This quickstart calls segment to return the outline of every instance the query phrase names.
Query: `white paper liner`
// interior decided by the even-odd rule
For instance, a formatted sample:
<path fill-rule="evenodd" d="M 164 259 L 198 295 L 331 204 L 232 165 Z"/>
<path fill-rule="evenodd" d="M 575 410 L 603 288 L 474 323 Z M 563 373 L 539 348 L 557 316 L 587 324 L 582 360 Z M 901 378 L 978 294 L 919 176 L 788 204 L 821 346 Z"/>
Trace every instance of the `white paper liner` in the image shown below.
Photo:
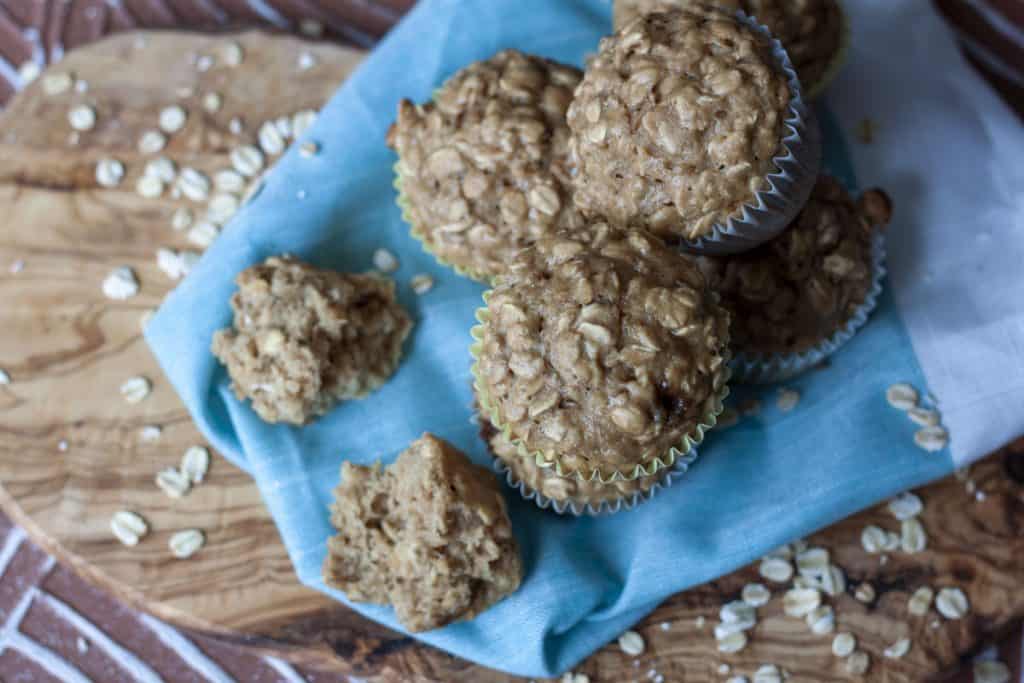
<path fill-rule="evenodd" d="M 741 11 L 737 11 L 736 18 L 770 38 L 774 56 L 787 78 L 791 94 L 789 113 L 783 124 L 784 136 L 781 143 L 783 153 L 772 159 L 776 170 L 766 176 L 767 188 L 754 194 L 755 202 L 742 205 L 739 215 L 732 215 L 723 223 L 714 224 L 709 234 L 696 239 L 683 241 L 680 246 L 686 251 L 704 254 L 733 254 L 747 251 L 775 237 L 789 225 L 806 203 L 816 182 L 822 159 L 822 142 L 820 128 L 810 108 L 806 105 L 798 76 L 786 52 L 778 39 L 772 37 L 768 29 Z"/>
<path fill-rule="evenodd" d="M 654 497 L 661 490 L 668 487 L 685 474 L 698 457 L 698 449 L 694 447 L 684 455 L 678 456 L 671 467 L 662 470 L 663 478 L 646 491 L 611 501 L 603 501 L 597 505 L 572 501 L 559 501 L 547 497 L 517 479 L 506 463 L 495 455 L 491 466 L 509 486 L 517 491 L 526 500 L 534 502 L 539 508 L 552 511 L 558 514 L 577 516 L 597 516 L 608 515 L 626 510 L 630 510 Z"/>
<path fill-rule="evenodd" d="M 748 384 L 764 384 L 790 379 L 811 369 L 833 354 L 849 341 L 865 324 L 868 318 L 877 306 L 878 298 L 882 292 L 885 276 L 887 272 L 885 262 L 886 258 L 885 235 L 879 228 L 872 237 L 871 254 L 872 283 L 865 299 L 851 318 L 829 338 L 807 351 L 789 354 L 765 354 L 736 351 L 731 363 L 733 381 Z"/>

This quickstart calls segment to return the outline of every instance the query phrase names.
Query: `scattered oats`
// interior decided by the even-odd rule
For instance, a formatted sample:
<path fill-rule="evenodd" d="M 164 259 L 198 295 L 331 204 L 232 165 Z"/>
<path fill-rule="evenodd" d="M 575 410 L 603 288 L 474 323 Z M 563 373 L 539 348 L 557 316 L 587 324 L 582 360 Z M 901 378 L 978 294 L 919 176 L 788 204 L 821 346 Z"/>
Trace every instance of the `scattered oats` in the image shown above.
<path fill-rule="evenodd" d="M 196 69 L 201 72 L 206 72 L 212 67 L 214 63 L 214 59 L 208 55 L 204 55 L 199 57 L 196 61 Z"/>
<path fill-rule="evenodd" d="M 778 583 L 784 583 L 790 580 L 793 575 L 793 569 L 791 564 L 786 560 L 776 557 L 768 557 L 762 561 L 759 568 L 759 572 L 762 577 L 770 581 Z"/>
<path fill-rule="evenodd" d="M 244 58 L 244 52 L 242 47 L 239 43 L 232 41 L 222 45 L 220 51 L 221 58 L 224 64 L 230 67 L 236 67 L 240 65 Z"/>
<path fill-rule="evenodd" d="M 791 586 L 792 588 L 805 589 L 811 588 L 816 589 L 820 587 L 817 580 L 800 575 L 796 575 L 793 579 Z"/>
<path fill-rule="evenodd" d="M 963 618 L 969 611 L 970 606 L 967 598 L 963 591 L 959 588 L 946 587 L 939 591 L 935 601 L 935 606 L 938 612 L 947 619 L 954 620 Z"/>
<path fill-rule="evenodd" d="M 854 635 L 848 632 L 841 632 L 836 635 L 832 643 L 832 653 L 837 657 L 844 658 L 853 653 L 856 648 L 857 641 Z"/>
<path fill-rule="evenodd" d="M 659 624 L 659 628 L 663 631 L 669 631 L 671 627 L 670 623 L 666 621 L 667 622 L 662 622 Z"/>
<path fill-rule="evenodd" d="M 222 96 L 216 92 L 209 92 L 204 95 L 202 99 L 202 105 L 205 110 L 210 113 L 216 113 L 221 109 L 223 102 Z"/>
<path fill-rule="evenodd" d="M 61 452 L 65 452 L 69 449 L 69 444 L 67 440 L 61 439 L 58 443 L 58 450 Z"/>
<path fill-rule="evenodd" d="M 912 595 L 908 601 L 908 612 L 914 616 L 923 616 L 927 614 L 929 610 L 934 597 L 934 590 L 928 586 L 921 586 Z"/>
<path fill-rule="evenodd" d="M 753 677 L 753 683 L 782 683 L 783 679 L 783 675 L 775 665 L 767 664 L 758 668 Z"/>
<path fill-rule="evenodd" d="M 923 551 L 927 545 L 927 535 L 920 521 L 915 518 L 902 520 L 901 525 L 900 547 L 904 553 L 913 554 Z"/>
<path fill-rule="evenodd" d="M 68 115 L 68 120 L 71 127 L 77 131 L 86 131 L 90 130 L 95 126 L 96 120 L 96 113 L 94 109 L 87 105 L 77 105 L 69 110 Z"/>
<path fill-rule="evenodd" d="M 120 388 L 120 393 L 124 400 L 132 404 L 138 404 L 150 394 L 152 387 L 150 380 L 143 376 L 135 376 L 125 381 Z"/>
<path fill-rule="evenodd" d="M 201 446 L 192 446 L 185 451 L 182 458 L 181 467 L 181 471 L 189 480 L 193 484 L 199 484 L 203 482 L 210 466 L 210 454 L 208 448 Z"/>
<path fill-rule="evenodd" d="M 842 569 L 836 565 L 830 565 L 829 570 L 821 576 L 820 581 L 821 589 L 828 595 L 833 597 L 845 593 L 847 584 L 845 575 Z"/>
<path fill-rule="evenodd" d="M 975 494 L 975 500 L 979 502 L 983 502 L 988 498 L 984 492 L 985 491 L 978 490 Z"/>
<path fill-rule="evenodd" d="M 45 75 L 42 81 L 42 87 L 45 94 L 49 96 L 53 96 L 61 94 L 71 89 L 74 80 L 71 74 L 64 72 L 56 72 Z"/>
<path fill-rule="evenodd" d="M 162 436 L 162 428 L 157 425 L 146 425 L 140 430 L 139 437 L 141 441 L 149 443 L 156 441 Z"/>
<path fill-rule="evenodd" d="M 11 378 L 9 374 L 6 370 L 0 369 L 0 385 L 11 385 Z"/>
<path fill-rule="evenodd" d="M 759 583 L 748 583 L 743 588 L 741 592 L 741 597 L 744 602 L 749 605 L 756 608 L 764 605 L 768 603 L 771 597 L 771 592 L 767 587 Z"/>
<path fill-rule="evenodd" d="M 744 676 L 735 676 L 727 679 L 726 683 L 749 683 L 749 679 Z"/>
<path fill-rule="evenodd" d="M 258 134 L 259 145 L 263 152 L 269 156 L 275 156 L 281 153 L 285 147 L 285 141 L 273 121 L 268 121 L 260 126 Z"/>
<path fill-rule="evenodd" d="M 184 497 L 191 490 L 191 483 L 188 476 L 175 468 L 167 468 L 160 471 L 156 476 L 155 481 L 159 488 L 167 495 L 172 498 L 178 499 Z"/>
<path fill-rule="evenodd" d="M 803 589 L 791 589 L 785 593 L 783 603 L 785 615 L 796 617 L 805 617 L 817 608 L 821 603 L 821 594 L 819 590 L 811 588 Z"/>
<path fill-rule="evenodd" d="M 739 423 L 739 415 L 737 411 L 730 407 L 726 407 L 718 417 L 716 425 L 721 429 L 725 430 L 735 426 Z"/>
<path fill-rule="evenodd" d="M 743 631 L 738 631 L 727 635 L 725 638 L 717 640 L 717 648 L 719 652 L 726 653 L 735 653 L 739 652 L 745 648 L 748 642 L 747 636 Z"/>
<path fill-rule="evenodd" d="M 811 632 L 817 635 L 824 635 L 835 631 L 835 615 L 832 607 L 827 605 L 821 605 L 806 615 L 806 622 Z"/>
<path fill-rule="evenodd" d="M 181 130 L 185 125 L 187 118 L 187 112 L 179 105 L 171 105 L 163 109 L 159 114 L 159 127 L 166 133 L 173 134 Z"/>
<path fill-rule="evenodd" d="M 25 86 L 35 80 L 41 74 L 41 67 L 34 61 L 27 61 L 22 63 L 18 70 L 19 77 Z"/>
<path fill-rule="evenodd" d="M 719 615 L 723 624 L 731 624 L 738 625 L 741 630 L 746 630 L 753 627 L 756 623 L 756 612 L 754 607 L 743 601 L 733 601 L 721 606 Z"/>
<path fill-rule="evenodd" d="M 626 656 L 636 657 L 640 656 L 645 651 L 645 642 L 641 635 L 635 631 L 631 630 L 626 630 L 618 639 L 618 643 L 620 648 Z"/>
<path fill-rule="evenodd" d="M 869 525 L 862 530 L 861 539 L 861 544 L 865 551 L 871 554 L 876 554 L 882 552 L 886 545 L 887 539 L 886 531 L 874 525 Z"/>
<path fill-rule="evenodd" d="M 373 262 L 376 269 L 384 273 L 390 273 L 394 272 L 398 269 L 399 265 L 397 258 L 389 251 L 383 248 L 378 248 L 373 254 Z"/>
<path fill-rule="evenodd" d="M 885 649 L 883 653 L 886 658 L 893 659 L 899 659 L 906 655 L 911 648 L 912 641 L 907 638 L 902 638 Z"/>
<path fill-rule="evenodd" d="M 771 558 L 791 559 L 794 554 L 793 548 L 789 544 L 785 544 L 777 548 L 766 554 L 764 559 Z"/>
<path fill-rule="evenodd" d="M 783 412 L 790 412 L 796 407 L 800 400 L 801 396 L 799 392 L 795 390 L 787 388 L 778 390 L 776 402 L 778 409 Z"/>
<path fill-rule="evenodd" d="M 76 648 L 80 654 L 86 654 L 89 650 L 89 643 L 84 637 L 78 636 L 76 640 Z"/>
<path fill-rule="evenodd" d="M 1008 666 L 1003 662 L 996 660 L 980 660 L 974 662 L 973 669 L 974 679 L 974 683 L 1008 683 L 1011 679 L 1011 672 Z"/>
<path fill-rule="evenodd" d="M 561 683 L 590 683 L 590 678 L 585 674 L 568 672 L 561 678 Z"/>
<path fill-rule="evenodd" d="M 228 126 L 229 132 L 235 135 L 240 135 L 244 130 L 244 122 L 238 117 L 234 117 L 229 120 Z"/>
<path fill-rule="evenodd" d="M 148 525 L 144 518 L 134 512 L 126 510 L 120 510 L 113 515 L 110 522 L 111 531 L 120 542 L 127 546 L 135 546 L 149 531 Z"/>
<path fill-rule="evenodd" d="M 322 36 L 324 31 L 323 24 L 319 21 L 309 18 L 300 20 L 299 27 L 301 33 L 309 37 L 318 38 Z"/>
<path fill-rule="evenodd" d="M 299 70 L 304 71 L 308 70 L 316 66 L 318 62 L 317 58 L 312 54 L 308 52 L 303 52 L 298 56 L 297 65 Z"/>
<path fill-rule="evenodd" d="M 317 116 L 317 111 L 307 109 L 299 111 L 293 115 L 292 124 L 292 132 L 295 138 L 301 138 L 306 131 L 315 123 Z"/>
<path fill-rule="evenodd" d="M 890 386 L 886 392 L 886 399 L 891 406 L 898 409 L 906 411 L 917 406 L 919 399 L 919 393 L 914 387 L 906 383 L 897 383 Z"/>
<path fill-rule="evenodd" d="M 941 422 L 939 413 L 933 409 L 914 407 L 907 411 L 908 418 L 915 423 L 921 426 L 937 426 Z"/>
<path fill-rule="evenodd" d="M 124 300 L 135 296 L 139 290 L 139 282 L 132 268 L 128 266 L 120 266 L 109 273 L 102 283 L 102 291 L 108 298 L 116 300 Z"/>
<path fill-rule="evenodd" d="M 213 196 L 209 204 L 207 217 L 214 223 L 223 224 L 227 222 L 238 210 L 240 205 L 240 201 L 238 197 L 232 194 L 224 193 L 220 193 Z"/>
<path fill-rule="evenodd" d="M 21 259 L 18 259 L 11 264 L 10 269 L 10 273 L 15 274 L 21 273 L 25 266 L 25 261 Z"/>
<path fill-rule="evenodd" d="M 209 178 L 203 173 L 191 167 L 186 167 L 182 169 L 177 181 L 176 185 L 187 198 L 196 202 L 203 202 L 207 200 L 211 186 Z"/>
<path fill-rule="evenodd" d="M 138 178 L 135 188 L 138 195 L 144 198 L 157 198 L 161 196 L 165 189 L 165 183 L 159 178 L 152 175 L 144 175 Z"/>
<path fill-rule="evenodd" d="M 192 556 L 202 548 L 205 542 L 205 537 L 202 531 L 195 528 L 175 533 L 169 540 L 169 547 L 175 557 L 182 559 L 186 559 Z"/>
<path fill-rule="evenodd" d="M 234 149 L 230 154 L 230 158 L 233 166 L 242 176 L 249 177 L 257 176 L 264 166 L 264 155 L 259 149 L 251 145 L 245 145 Z"/>
<path fill-rule="evenodd" d="M 717 670 L 719 674 L 724 676 L 729 674 L 731 670 L 731 666 L 726 663 L 722 663 L 718 666 Z"/>
<path fill-rule="evenodd" d="M 163 150 L 167 142 L 166 136 L 161 132 L 154 130 L 146 130 L 140 137 L 137 146 L 139 152 L 146 155 L 155 154 Z"/>
<path fill-rule="evenodd" d="M 148 309 L 144 311 L 140 317 L 140 328 L 143 333 L 152 319 L 155 314 L 155 309 Z"/>
<path fill-rule="evenodd" d="M 198 261 L 201 256 L 198 252 L 185 250 L 180 251 L 163 248 L 157 249 L 157 265 L 167 276 L 173 280 L 177 280 L 186 276 Z"/>
<path fill-rule="evenodd" d="M 286 139 L 286 140 L 292 137 L 292 121 L 290 116 L 281 116 L 274 120 L 274 126 L 276 127 L 282 138 Z"/>
<path fill-rule="evenodd" d="M 977 490 L 977 486 L 976 482 L 972 479 L 968 479 L 965 483 L 965 489 L 968 494 L 973 495 Z"/>
<path fill-rule="evenodd" d="M 196 223 L 188 232 L 187 237 L 189 242 L 205 249 L 210 246 L 219 235 L 220 231 L 219 227 L 208 221 L 204 220 Z"/>
<path fill-rule="evenodd" d="M 923 510 L 923 504 L 920 498 L 915 494 L 911 492 L 906 492 L 890 500 L 887 505 L 889 512 L 897 519 L 901 521 L 915 517 L 921 514 Z"/>
<path fill-rule="evenodd" d="M 886 531 L 885 541 L 882 550 L 888 552 L 899 550 L 901 546 L 901 534 L 891 531 Z"/>
<path fill-rule="evenodd" d="M 300 144 L 299 150 L 302 157 L 309 158 L 316 156 L 320 150 L 319 144 L 313 141 L 308 141 Z"/>
<path fill-rule="evenodd" d="M 169 184 L 173 182 L 177 174 L 177 168 L 175 163 L 167 157 L 161 156 L 147 162 L 144 168 L 143 175 L 157 178 L 164 183 Z"/>
<path fill-rule="evenodd" d="M 949 438 L 948 433 L 944 427 L 940 426 L 924 427 L 916 432 L 914 436 L 914 440 L 917 445 L 924 450 L 930 452 L 936 452 L 942 450 L 947 446 Z"/>
<path fill-rule="evenodd" d="M 702 615 L 695 618 L 695 626 L 699 629 L 703 629 L 706 623 L 706 618 Z"/>
<path fill-rule="evenodd" d="M 845 668 L 848 674 L 860 676 L 866 674 L 870 667 L 871 662 L 868 654 L 862 651 L 854 651 L 846 660 Z"/>
<path fill-rule="evenodd" d="M 416 275 L 411 279 L 410 284 L 414 292 L 419 295 L 423 295 L 429 292 L 434 287 L 434 279 L 428 274 L 421 273 Z"/>
<path fill-rule="evenodd" d="M 223 192 L 232 193 L 240 193 L 245 189 L 246 182 L 243 176 L 233 169 L 224 169 L 215 173 L 213 177 L 214 187 Z"/>
<path fill-rule="evenodd" d="M 95 177 L 98 184 L 103 187 L 112 188 L 118 186 L 125 175 L 125 169 L 123 163 L 116 159 L 104 157 L 97 162 L 95 169 Z"/>
<path fill-rule="evenodd" d="M 184 207 L 180 207 L 173 212 L 171 219 L 171 225 L 172 229 L 179 232 L 185 230 L 191 226 L 194 219 L 194 215 L 191 209 Z"/>
<path fill-rule="evenodd" d="M 818 577 L 828 573 L 830 562 L 829 552 L 825 549 L 816 547 L 805 550 L 797 554 L 795 560 L 796 566 L 798 571 L 801 575 Z"/>

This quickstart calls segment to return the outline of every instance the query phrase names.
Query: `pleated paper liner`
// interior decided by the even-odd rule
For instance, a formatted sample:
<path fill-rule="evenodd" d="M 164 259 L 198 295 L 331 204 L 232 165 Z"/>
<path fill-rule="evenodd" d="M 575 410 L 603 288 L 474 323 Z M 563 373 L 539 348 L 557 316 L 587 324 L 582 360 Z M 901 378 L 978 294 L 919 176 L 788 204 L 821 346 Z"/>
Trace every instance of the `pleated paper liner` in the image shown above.
<path fill-rule="evenodd" d="M 871 243 L 871 260 L 872 280 L 870 288 L 864 300 L 852 316 L 833 334 L 812 348 L 799 353 L 777 354 L 750 353 L 734 348 L 734 358 L 730 364 L 734 380 L 740 383 L 761 384 L 777 382 L 791 379 L 817 366 L 847 343 L 866 323 L 868 318 L 877 306 L 879 297 L 883 290 L 886 267 L 886 256 L 885 235 L 881 230 L 876 230 Z"/>
<path fill-rule="evenodd" d="M 718 393 L 705 400 L 704 413 L 692 432 L 682 437 L 677 445 L 670 448 L 667 452 L 623 468 L 576 470 L 566 466 L 555 456 L 538 451 L 530 452 L 522 442 L 513 436 L 509 426 L 501 422 L 490 398 L 480 382 L 478 356 L 480 351 L 484 325 L 489 318 L 487 306 L 477 309 L 476 316 L 480 323 L 471 329 L 473 341 L 469 349 L 474 361 L 471 369 L 475 394 L 481 412 L 518 450 L 521 457 L 530 458 L 540 468 L 552 468 L 560 476 L 574 476 L 584 481 L 593 481 L 606 484 L 618 481 L 628 481 L 655 474 L 662 470 L 670 468 L 703 441 L 705 434 L 714 427 L 724 407 L 723 402 L 729 393 L 728 383 L 731 373 L 727 357 L 721 368 L 721 386 Z M 482 295 L 486 304 L 492 290 L 488 290 Z"/>
<path fill-rule="evenodd" d="M 549 470 L 539 469 L 531 460 L 519 458 L 517 447 L 506 440 L 485 417 L 481 416 L 481 436 L 490 449 L 493 456 L 492 466 L 502 479 L 524 499 L 535 503 L 539 508 L 560 514 L 578 516 L 599 516 L 630 510 L 652 498 L 684 475 L 698 457 L 697 449 L 693 448 L 686 455 L 676 459 L 673 465 L 652 476 L 631 481 L 608 484 L 595 484 L 558 476 Z M 589 488 L 591 493 L 580 495 L 580 488 Z M 567 492 L 560 494 L 554 491 L 561 486 Z"/>
<path fill-rule="evenodd" d="M 755 193 L 753 202 L 743 204 L 739 210 L 725 220 L 712 226 L 710 234 L 691 240 L 682 240 L 679 245 L 686 251 L 704 254 L 733 254 L 749 250 L 775 237 L 789 225 L 805 204 L 817 179 L 822 157 L 821 129 L 805 101 L 799 79 L 786 51 L 764 26 L 739 10 L 735 17 L 769 39 L 774 57 L 787 78 L 791 95 L 788 114 L 783 123 L 784 136 L 780 142 L 781 153 L 773 157 L 774 171 L 766 176 L 767 187 Z"/>
<path fill-rule="evenodd" d="M 836 51 L 830 60 L 828 65 L 821 75 L 814 83 L 808 84 L 806 91 L 806 97 L 808 101 L 816 100 L 835 79 L 847 60 L 851 41 L 851 32 L 848 14 L 840 1 L 836 0 L 840 19 L 840 41 Z"/>

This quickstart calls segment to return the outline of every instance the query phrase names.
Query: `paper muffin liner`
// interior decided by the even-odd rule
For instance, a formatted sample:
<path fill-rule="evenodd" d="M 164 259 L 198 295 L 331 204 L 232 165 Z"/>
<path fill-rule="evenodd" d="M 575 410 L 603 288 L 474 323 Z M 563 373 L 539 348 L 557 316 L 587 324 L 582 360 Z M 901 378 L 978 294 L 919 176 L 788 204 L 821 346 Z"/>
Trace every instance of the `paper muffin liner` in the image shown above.
<path fill-rule="evenodd" d="M 616 468 L 608 474 L 599 468 L 588 470 L 574 470 L 567 467 L 555 456 L 546 454 L 540 451 L 531 452 L 522 441 L 512 435 L 510 426 L 500 420 L 492 401 L 482 385 L 479 375 L 479 353 L 481 349 L 484 325 L 490 316 L 486 304 L 493 290 L 489 290 L 482 295 L 485 305 L 477 309 L 476 316 L 479 323 L 471 329 L 472 342 L 470 346 L 470 353 L 473 358 L 471 370 L 476 399 L 484 417 L 516 447 L 521 457 L 532 458 L 538 467 L 551 468 L 560 476 L 574 476 L 584 481 L 596 481 L 602 483 L 633 480 L 645 476 L 650 476 L 671 467 L 702 442 L 707 432 L 717 424 L 718 417 L 724 409 L 723 401 L 729 394 L 729 384 L 731 368 L 728 356 L 724 360 L 722 369 L 723 377 L 720 392 L 705 400 L 704 413 L 692 431 L 681 438 L 678 444 L 670 448 L 666 453 L 643 462 L 626 466 L 626 472 L 621 468 Z"/>
<path fill-rule="evenodd" d="M 831 336 L 810 349 L 797 353 L 782 354 L 776 353 L 770 354 L 735 351 L 733 360 L 730 364 L 735 382 L 751 384 L 764 384 L 790 379 L 811 369 L 839 350 L 864 326 L 868 318 L 877 306 L 878 299 L 883 290 L 884 279 L 887 274 L 885 236 L 880 229 L 872 236 L 871 256 L 872 282 L 865 299 L 851 317 Z"/>
<path fill-rule="evenodd" d="M 776 62 L 786 76 L 791 94 L 788 113 L 783 123 L 784 135 L 780 144 L 781 152 L 771 159 L 776 169 L 766 176 L 767 187 L 755 193 L 753 202 L 746 203 L 723 222 L 713 224 L 710 234 L 691 240 L 681 240 L 681 247 L 686 251 L 704 254 L 734 254 L 749 250 L 775 237 L 789 225 L 805 204 L 817 179 L 822 157 L 822 144 L 820 128 L 805 100 L 798 76 L 780 41 L 772 36 L 768 29 L 741 11 L 736 11 L 736 18 L 769 39 Z"/>
<path fill-rule="evenodd" d="M 420 245 L 424 252 L 433 257 L 440 265 L 451 268 L 459 275 L 487 284 L 492 284 L 492 278 L 474 269 L 459 266 L 443 258 L 430 248 L 427 242 L 425 233 L 413 218 L 410 203 L 403 190 L 403 185 L 399 167 L 400 162 L 396 162 L 393 166 L 395 176 L 392 184 L 397 193 L 396 203 L 400 210 L 403 219 L 410 228 L 410 234 Z"/>
<path fill-rule="evenodd" d="M 602 501 L 597 504 L 570 498 L 561 500 L 548 497 L 518 479 L 506 462 L 497 456 L 493 456 L 492 467 L 507 484 L 518 492 L 523 499 L 534 503 L 543 510 L 550 510 L 558 514 L 577 516 L 602 516 L 630 510 L 654 497 L 661 490 L 669 487 L 685 474 L 698 457 L 698 448 L 692 448 L 688 453 L 677 458 L 671 466 L 661 470 L 661 478 L 645 491 L 607 501 Z"/>
<path fill-rule="evenodd" d="M 806 97 L 808 101 L 816 100 L 835 79 L 847 60 L 851 41 L 851 32 L 849 19 L 842 2 L 836 0 L 840 21 L 840 41 L 836 51 L 822 75 L 814 83 L 810 84 L 806 91 Z"/>

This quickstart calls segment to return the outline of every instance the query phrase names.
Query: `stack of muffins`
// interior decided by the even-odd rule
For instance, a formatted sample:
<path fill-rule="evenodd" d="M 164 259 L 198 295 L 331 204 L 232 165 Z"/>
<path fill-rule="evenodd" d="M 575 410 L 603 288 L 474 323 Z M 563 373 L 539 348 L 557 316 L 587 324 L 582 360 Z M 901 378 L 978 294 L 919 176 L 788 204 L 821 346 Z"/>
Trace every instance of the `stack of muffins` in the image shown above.
<path fill-rule="evenodd" d="M 585 72 L 509 49 L 456 73 L 425 105 L 403 101 L 387 142 L 398 154 L 396 185 L 403 214 L 425 249 L 460 273 L 491 285 L 473 333 L 474 386 L 485 437 L 509 483 L 542 506 L 578 514 L 620 510 L 645 499 L 685 470 L 722 410 L 730 381 L 777 381 L 813 367 L 853 335 L 873 307 L 883 273 L 881 227 L 888 222 L 889 202 L 879 190 L 853 200 L 836 180 L 820 174 L 821 134 L 805 98 L 822 89 L 843 58 L 844 18 L 835 0 L 731 0 L 712 6 L 686 0 L 616 0 L 614 35 L 603 39 Z"/>

